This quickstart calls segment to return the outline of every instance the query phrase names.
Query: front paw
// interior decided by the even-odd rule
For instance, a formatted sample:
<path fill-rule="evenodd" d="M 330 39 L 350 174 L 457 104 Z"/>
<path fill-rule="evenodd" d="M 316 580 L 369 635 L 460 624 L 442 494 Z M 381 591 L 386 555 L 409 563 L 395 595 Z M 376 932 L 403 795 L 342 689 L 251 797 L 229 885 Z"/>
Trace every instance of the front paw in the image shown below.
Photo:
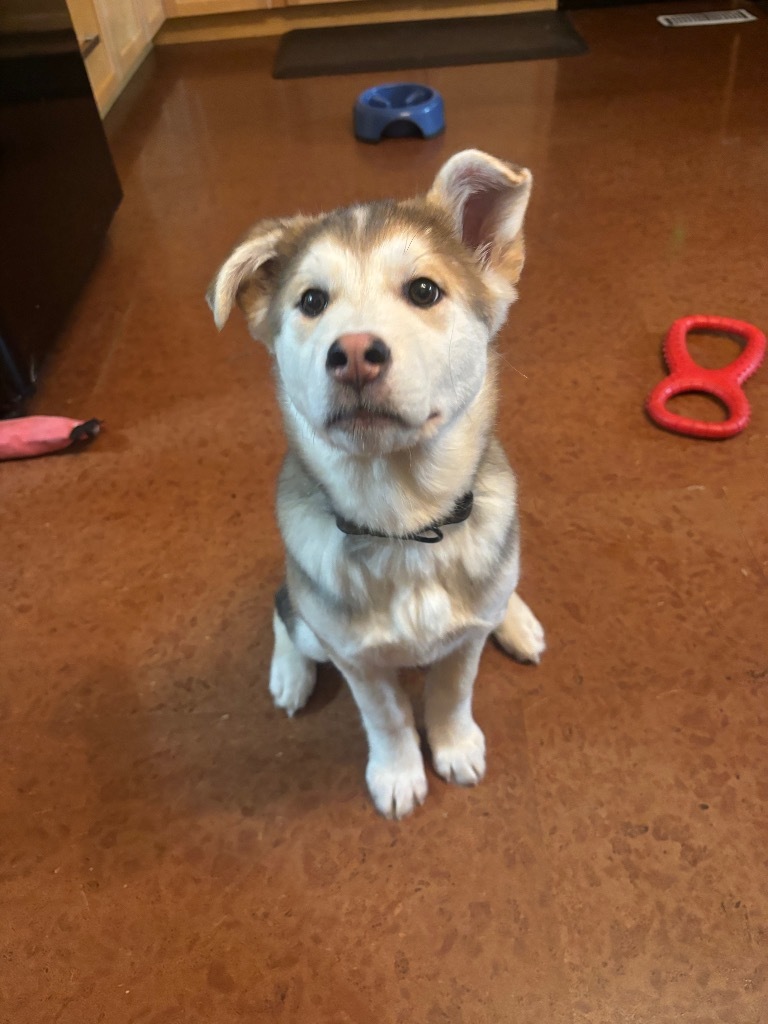
<path fill-rule="evenodd" d="M 366 773 L 366 781 L 374 803 L 378 811 L 387 818 L 400 819 L 408 815 L 419 805 L 423 803 L 427 795 L 428 785 L 421 754 L 417 751 L 414 756 L 397 760 L 382 760 L 373 758 L 369 761 Z"/>
<path fill-rule="evenodd" d="M 484 776 L 486 767 L 484 734 L 473 720 L 466 725 L 448 730 L 440 730 L 440 735 L 430 737 L 435 770 L 445 780 L 467 786 L 475 785 L 481 781 Z"/>

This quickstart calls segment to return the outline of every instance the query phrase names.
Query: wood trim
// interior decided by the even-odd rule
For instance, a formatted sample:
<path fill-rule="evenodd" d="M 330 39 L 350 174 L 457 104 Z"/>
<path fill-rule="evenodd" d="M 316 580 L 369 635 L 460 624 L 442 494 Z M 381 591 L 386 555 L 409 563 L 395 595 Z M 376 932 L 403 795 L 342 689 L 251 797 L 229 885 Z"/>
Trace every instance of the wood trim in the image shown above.
<path fill-rule="evenodd" d="M 354 2 L 354 0 L 285 0 L 283 5 L 289 7 L 315 5 L 319 2 L 326 4 L 331 3 L 336 3 L 340 2 L 344 3 L 349 2 Z"/>
<path fill-rule="evenodd" d="M 469 16 L 486 16 L 557 9 L 557 0 L 479 0 L 473 3 L 466 0 L 416 0 L 410 3 L 405 0 L 349 0 L 342 4 L 331 3 L 214 15 L 186 17 L 169 17 L 154 40 L 158 45 L 280 35 L 293 29 Z M 166 9 L 170 8 L 169 0 L 166 0 Z"/>
<path fill-rule="evenodd" d="M 171 18 L 215 15 L 237 13 L 262 13 L 275 8 L 283 8 L 288 0 L 164 0 L 164 5 L 166 16 Z M 336 2 L 336 0 L 317 0 L 321 3 Z"/>

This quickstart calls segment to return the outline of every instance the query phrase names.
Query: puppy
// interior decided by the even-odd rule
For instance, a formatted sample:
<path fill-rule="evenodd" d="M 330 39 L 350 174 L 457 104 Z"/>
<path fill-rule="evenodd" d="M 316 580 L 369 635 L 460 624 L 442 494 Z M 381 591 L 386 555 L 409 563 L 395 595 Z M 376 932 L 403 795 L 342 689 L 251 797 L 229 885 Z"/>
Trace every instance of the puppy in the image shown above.
<path fill-rule="evenodd" d="M 518 594 L 519 544 L 515 478 L 493 433 L 496 405 L 497 356 L 492 343 L 513 301 L 524 258 L 522 228 L 532 182 L 530 172 L 471 149 L 455 155 L 443 166 L 426 197 L 355 205 L 323 216 L 264 221 L 256 225 L 220 268 L 206 296 L 220 329 L 237 301 L 253 336 L 264 341 L 273 356 L 289 448 L 278 486 L 277 515 L 286 550 L 286 583 L 277 593 L 270 689 L 276 704 L 292 716 L 311 697 L 318 662 L 331 660 L 344 675 L 360 711 L 370 745 L 366 780 L 376 808 L 388 817 L 402 818 L 426 798 L 428 784 L 411 705 L 398 683 L 399 668 L 426 665 L 425 724 L 435 770 L 444 779 L 466 785 L 478 783 L 485 773 L 485 739 L 471 712 L 473 687 L 482 648 L 489 634 L 518 659 L 538 662 L 545 648 L 543 629 Z"/>

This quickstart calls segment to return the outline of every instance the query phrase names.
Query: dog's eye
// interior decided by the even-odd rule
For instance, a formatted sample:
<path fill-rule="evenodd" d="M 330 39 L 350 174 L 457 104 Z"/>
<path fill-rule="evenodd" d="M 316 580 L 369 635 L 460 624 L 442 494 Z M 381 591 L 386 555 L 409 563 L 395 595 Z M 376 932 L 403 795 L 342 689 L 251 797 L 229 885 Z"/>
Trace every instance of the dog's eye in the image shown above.
<path fill-rule="evenodd" d="M 442 296 L 441 290 L 437 284 L 428 278 L 420 277 L 410 282 L 407 287 L 406 292 L 408 298 L 410 302 L 419 307 L 428 307 L 437 303 Z"/>
<path fill-rule="evenodd" d="M 329 297 L 328 293 L 321 289 L 313 288 L 305 291 L 302 295 L 299 301 L 299 307 L 306 316 L 314 318 L 320 315 L 328 305 Z"/>

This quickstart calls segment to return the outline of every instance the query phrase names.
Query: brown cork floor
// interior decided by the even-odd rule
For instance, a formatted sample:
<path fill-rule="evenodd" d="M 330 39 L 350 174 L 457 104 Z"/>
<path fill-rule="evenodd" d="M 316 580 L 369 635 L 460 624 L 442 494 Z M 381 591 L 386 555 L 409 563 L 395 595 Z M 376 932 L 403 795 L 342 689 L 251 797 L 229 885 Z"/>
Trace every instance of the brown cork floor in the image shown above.
<path fill-rule="evenodd" d="M 757 1024 L 768 1019 L 768 515 L 768 367 L 747 385 L 754 417 L 746 433 L 721 445 L 666 435 L 644 420 L 643 398 L 659 377 L 662 333 L 678 315 L 707 311 L 767 325 L 768 24 L 663 31 L 654 20 L 661 7 L 576 12 L 572 16 L 592 49 L 583 58 L 418 72 L 445 94 L 449 131 L 431 143 L 356 144 L 349 128 L 352 100 L 370 78 L 271 81 L 274 40 L 161 49 L 110 117 L 110 137 L 126 194 L 107 247 L 46 375 L 35 411 L 104 417 L 108 429 L 88 452 L 1 466 L 3 602 L 0 702 L 0 1022 L 10 1024 L 294 1022 L 298 1024 L 715 1024 Z M 451 788 L 432 775 L 427 804 L 400 825 L 377 818 L 364 791 L 364 739 L 349 693 L 330 671 L 308 710 L 291 722 L 273 709 L 266 690 L 272 593 L 281 576 L 281 552 L 271 507 L 283 447 L 267 357 L 237 318 L 218 336 L 201 299 L 210 274 L 243 228 L 255 218 L 423 189 L 448 154 L 471 145 L 532 166 L 536 181 L 521 299 L 500 339 L 505 361 L 500 434 L 521 479 L 525 553 L 523 593 L 548 628 L 549 651 L 539 669 L 520 667 L 489 647 L 481 667 L 475 712 L 489 739 L 489 776 L 476 790 Z M 697 341 L 697 350 L 723 362 L 735 346 Z"/>

